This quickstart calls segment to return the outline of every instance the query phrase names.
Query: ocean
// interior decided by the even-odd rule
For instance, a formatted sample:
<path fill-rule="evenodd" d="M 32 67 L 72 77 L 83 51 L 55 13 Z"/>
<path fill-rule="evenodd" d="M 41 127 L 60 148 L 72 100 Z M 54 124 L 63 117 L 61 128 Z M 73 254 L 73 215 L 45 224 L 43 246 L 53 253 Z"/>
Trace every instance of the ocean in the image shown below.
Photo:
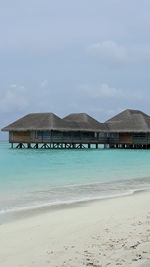
<path fill-rule="evenodd" d="M 13 218 L 23 211 L 29 211 L 34 210 L 38 212 L 38 210 L 47 207 L 59 207 L 76 203 L 86 202 L 92 200 L 111 198 L 121 196 L 130 195 L 142 190 L 150 190 L 150 150 L 136 150 L 98 149 L 67 150 L 29 149 L 11 149 L 9 144 L 7 143 L 0 143 L 0 221 L 9 216 Z"/>

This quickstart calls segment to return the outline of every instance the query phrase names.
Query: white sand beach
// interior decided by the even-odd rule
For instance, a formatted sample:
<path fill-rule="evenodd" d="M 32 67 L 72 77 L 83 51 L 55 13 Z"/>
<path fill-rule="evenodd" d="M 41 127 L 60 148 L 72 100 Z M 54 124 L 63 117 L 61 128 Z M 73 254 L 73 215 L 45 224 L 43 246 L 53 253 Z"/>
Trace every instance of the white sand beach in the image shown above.
<path fill-rule="evenodd" d="M 88 203 L 73 207 L 55 210 L 44 213 L 5 224 L 0 225 L 0 267 L 7 267 L 73 267 L 92 266 L 96 267 L 105 266 L 123 266 L 128 267 L 133 266 L 150 267 L 150 192 L 143 192 L 130 196 Z"/>

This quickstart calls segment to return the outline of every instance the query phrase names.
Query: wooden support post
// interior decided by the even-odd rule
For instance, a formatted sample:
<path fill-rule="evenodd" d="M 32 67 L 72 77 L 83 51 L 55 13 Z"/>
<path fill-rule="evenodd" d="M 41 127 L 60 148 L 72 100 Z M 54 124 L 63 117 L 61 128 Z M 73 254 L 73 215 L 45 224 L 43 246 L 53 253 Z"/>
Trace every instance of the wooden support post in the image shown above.
<path fill-rule="evenodd" d="M 38 142 L 35 146 L 36 149 L 38 149 Z"/>
<path fill-rule="evenodd" d="M 90 149 L 91 148 L 91 144 L 89 143 L 88 145 L 88 149 Z"/>
<path fill-rule="evenodd" d="M 29 149 L 31 148 L 31 144 L 29 142 L 27 145 L 28 150 Z"/>
<path fill-rule="evenodd" d="M 13 150 L 13 143 L 11 143 L 11 147 Z"/>
<path fill-rule="evenodd" d="M 96 144 L 96 149 L 98 149 L 98 144 Z"/>
<path fill-rule="evenodd" d="M 75 145 L 76 144 L 72 144 L 72 148 L 75 149 L 76 148 Z"/>

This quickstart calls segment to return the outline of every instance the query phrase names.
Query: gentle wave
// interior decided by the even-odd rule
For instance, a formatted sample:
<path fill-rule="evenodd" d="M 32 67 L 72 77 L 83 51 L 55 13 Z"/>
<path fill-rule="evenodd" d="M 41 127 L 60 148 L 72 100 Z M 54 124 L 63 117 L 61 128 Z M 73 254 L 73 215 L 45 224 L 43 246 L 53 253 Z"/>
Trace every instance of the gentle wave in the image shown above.
<path fill-rule="evenodd" d="M 75 188 L 88 186 L 101 185 L 106 185 L 110 184 L 110 181 L 106 181 L 108 182 L 96 182 L 86 183 L 88 182 L 84 183 L 72 184 L 60 185 L 62 186 L 58 185 L 54 185 L 56 186 L 51 185 L 51 189 L 57 189 L 62 188 L 60 189 L 71 188 Z M 137 181 L 139 184 L 139 181 L 149 180 L 150 178 L 149 176 L 140 178 L 125 179 L 125 177 L 122 181 L 122 179 L 113 180 L 113 184 L 126 184 L 124 183 L 128 184 L 128 183 L 130 184 Z M 36 193 L 33 191 L 31 191 L 31 193 Z M 42 192 L 40 189 L 38 192 Z"/>
<path fill-rule="evenodd" d="M 4 209 L 0 210 L 0 214 L 3 214 L 17 212 L 27 211 L 44 208 L 49 207 L 59 207 L 66 206 L 74 204 L 78 204 L 81 203 L 94 201 L 99 200 L 103 200 L 117 198 L 133 195 L 137 193 L 143 192 L 146 191 L 150 191 L 150 187 L 148 188 L 137 189 L 129 190 L 129 191 L 118 194 L 107 195 L 94 197 L 85 197 L 78 199 L 62 201 L 58 201 L 50 202 L 42 204 L 33 205 L 25 207 L 19 207 Z"/>

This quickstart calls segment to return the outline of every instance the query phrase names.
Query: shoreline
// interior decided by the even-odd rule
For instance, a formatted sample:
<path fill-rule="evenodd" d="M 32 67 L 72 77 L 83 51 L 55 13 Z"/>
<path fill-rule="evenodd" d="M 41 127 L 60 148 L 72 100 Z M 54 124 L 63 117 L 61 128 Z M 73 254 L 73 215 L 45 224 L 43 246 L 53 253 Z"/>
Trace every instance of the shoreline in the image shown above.
<path fill-rule="evenodd" d="M 1 237 L 0 242 L 1 249 L 0 254 L 0 265 L 7 267 L 13 266 L 18 267 L 20 266 L 25 267 L 33 266 L 34 267 L 45 267 L 49 266 L 54 267 L 60 267 L 93 266 L 100 267 L 121 265 L 124 266 L 150 266 L 150 206 L 149 202 L 150 196 L 150 190 L 132 195 L 124 197 L 109 199 L 101 201 L 93 201 L 87 204 L 78 205 L 64 209 L 53 210 L 53 212 L 47 212 L 30 217 L 23 218 L 9 223 L 0 225 L 0 233 Z M 139 264 L 147 264 L 145 265 L 137 265 Z"/>
<path fill-rule="evenodd" d="M 117 194 L 113 195 L 103 196 L 92 198 L 85 198 L 80 200 L 66 201 L 58 203 L 59 204 L 55 203 L 54 204 L 50 203 L 37 206 L 25 207 L 7 210 L 3 212 L 0 212 L 0 224 L 10 223 L 14 221 L 19 220 L 23 218 L 25 219 L 26 218 L 35 216 L 59 210 L 68 209 L 76 207 L 81 207 L 87 205 L 89 205 L 95 202 L 107 201 L 108 200 L 114 199 L 123 198 L 136 195 L 137 194 L 141 194 L 145 192 L 150 192 L 150 188 L 144 188 L 142 189 L 132 189 L 128 191 L 121 194 Z"/>

